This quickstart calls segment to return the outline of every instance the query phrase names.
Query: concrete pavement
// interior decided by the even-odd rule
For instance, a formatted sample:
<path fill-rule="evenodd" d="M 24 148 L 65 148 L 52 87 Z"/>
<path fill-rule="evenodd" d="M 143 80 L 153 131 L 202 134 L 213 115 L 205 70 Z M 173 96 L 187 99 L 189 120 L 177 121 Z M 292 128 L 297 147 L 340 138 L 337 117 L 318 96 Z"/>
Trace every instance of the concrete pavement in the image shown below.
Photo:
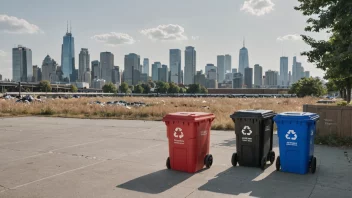
<path fill-rule="evenodd" d="M 127 121 L 115 120 L 92 120 L 34 117 L 0 119 L 0 198 L 35 197 L 85 197 L 220 197 L 306 198 L 352 197 L 352 149 L 331 148 L 323 146 L 316 146 L 316 154 L 318 161 L 318 166 L 316 174 L 299 175 L 277 172 L 274 166 L 269 166 L 264 172 L 257 168 L 237 167 L 231 167 L 230 157 L 235 150 L 235 137 L 234 132 L 219 131 L 211 131 L 211 153 L 214 157 L 214 164 L 210 169 L 194 174 L 190 174 L 167 170 L 165 164 L 168 153 L 167 141 L 164 122 Z M 274 151 L 278 154 L 277 139 L 275 135 Z"/>

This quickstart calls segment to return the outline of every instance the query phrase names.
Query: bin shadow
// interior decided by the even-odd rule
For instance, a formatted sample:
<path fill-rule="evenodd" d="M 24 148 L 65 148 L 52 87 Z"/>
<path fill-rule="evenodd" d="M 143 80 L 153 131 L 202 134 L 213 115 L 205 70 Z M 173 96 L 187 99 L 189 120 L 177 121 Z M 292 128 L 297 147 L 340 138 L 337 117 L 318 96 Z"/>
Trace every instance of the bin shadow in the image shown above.
<path fill-rule="evenodd" d="M 293 174 L 274 171 L 272 172 L 263 172 L 255 168 L 243 167 L 232 167 L 220 173 L 215 178 L 210 180 L 205 184 L 197 189 L 200 191 L 207 191 L 224 194 L 239 196 L 240 195 L 245 195 L 253 197 L 268 198 L 283 197 L 288 198 L 307 197 L 314 187 L 317 177 L 311 174 L 303 175 L 299 175 Z"/>
<path fill-rule="evenodd" d="M 124 183 L 117 186 L 115 187 L 135 191 L 152 194 L 158 194 L 163 192 L 181 183 L 191 177 L 193 174 L 165 169 L 166 170 L 162 170 L 142 176 Z"/>
<path fill-rule="evenodd" d="M 236 138 L 231 138 L 233 139 L 227 139 L 221 142 L 216 144 L 217 146 L 230 147 L 236 147 Z"/>

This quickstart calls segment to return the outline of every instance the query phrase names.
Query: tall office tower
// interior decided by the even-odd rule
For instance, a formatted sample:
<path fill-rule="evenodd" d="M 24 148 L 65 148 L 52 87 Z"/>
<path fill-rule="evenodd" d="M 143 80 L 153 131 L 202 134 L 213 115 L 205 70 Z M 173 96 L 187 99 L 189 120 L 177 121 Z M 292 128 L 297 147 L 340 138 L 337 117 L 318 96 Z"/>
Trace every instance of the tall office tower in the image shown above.
<path fill-rule="evenodd" d="M 249 59 L 248 50 L 245 46 L 245 41 L 243 41 L 243 48 L 240 49 L 239 56 L 239 73 L 245 74 L 244 73 L 245 68 L 249 68 Z"/>
<path fill-rule="evenodd" d="M 290 82 L 292 82 L 292 78 L 291 71 L 289 71 L 288 78 L 289 78 L 288 81 L 288 85 L 289 85 L 293 84 Z"/>
<path fill-rule="evenodd" d="M 63 78 L 68 82 L 74 82 L 75 80 L 76 75 L 75 72 L 75 59 L 74 40 L 74 36 L 73 38 L 71 31 L 71 27 L 70 29 L 70 33 L 68 30 L 68 25 L 67 27 L 67 31 L 64 37 L 63 38 L 62 50 L 61 57 L 61 65 L 63 74 Z"/>
<path fill-rule="evenodd" d="M 89 84 L 90 86 L 92 83 L 92 81 L 90 68 L 86 68 L 86 70 L 83 75 L 82 82 L 85 82 Z"/>
<path fill-rule="evenodd" d="M 195 84 L 198 84 L 202 86 L 206 87 L 206 78 L 205 73 L 204 75 L 202 69 L 201 71 L 197 71 L 195 77 Z"/>
<path fill-rule="evenodd" d="M 154 62 L 154 64 L 152 64 L 152 81 L 158 81 L 158 69 L 161 68 L 161 63 L 159 62 Z"/>
<path fill-rule="evenodd" d="M 33 73 L 32 58 L 32 53 L 31 49 L 24 47 L 19 45 L 18 47 L 12 49 L 12 72 L 13 78 L 12 76 L 13 81 L 18 82 L 32 82 Z"/>
<path fill-rule="evenodd" d="M 209 71 L 212 70 L 216 69 L 215 70 L 218 68 L 213 64 L 208 63 L 207 65 L 206 63 L 205 70 L 205 75 L 207 76 Z"/>
<path fill-rule="evenodd" d="M 232 71 L 232 73 L 238 73 L 238 72 L 237 68 L 233 68 Z"/>
<path fill-rule="evenodd" d="M 92 70 L 91 74 L 92 76 L 91 78 L 92 80 L 96 79 L 100 79 L 101 77 L 101 73 L 100 62 L 97 60 L 95 60 L 91 62 L 91 66 Z"/>
<path fill-rule="evenodd" d="M 88 68 L 90 72 L 90 55 L 87 48 L 82 48 L 79 55 L 79 74 L 78 72 L 79 81 L 84 82 L 84 74 L 87 70 Z"/>
<path fill-rule="evenodd" d="M 232 64 L 232 60 L 231 55 L 227 54 L 225 56 L 225 73 L 231 73 Z"/>
<path fill-rule="evenodd" d="M 265 86 L 269 87 L 273 87 L 277 86 L 277 82 L 278 72 L 270 70 L 269 70 L 265 72 Z"/>
<path fill-rule="evenodd" d="M 37 65 L 33 65 L 33 82 L 39 82 L 39 69 L 40 69 Z M 1 82 L 1 78 L 0 80 Z"/>
<path fill-rule="evenodd" d="M 190 46 L 187 46 L 185 52 L 185 58 L 184 75 L 185 75 L 184 80 L 184 84 L 187 85 L 194 84 L 194 78 L 196 74 L 196 51 L 194 47 Z"/>
<path fill-rule="evenodd" d="M 101 75 L 101 79 L 104 79 L 106 83 L 112 82 L 112 71 L 114 64 L 114 55 L 110 52 L 101 52 L 100 55 L 100 61 Z"/>
<path fill-rule="evenodd" d="M 305 74 L 304 77 L 306 78 L 310 78 L 310 71 L 305 71 L 304 74 Z"/>
<path fill-rule="evenodd" d="M 170 49 L 169 51 L 169 55 L 170 73 L 171 77 L 170 82 L 177 83 L 175 84 L 180 84 L 181 82 L 181 50 L 179 49 Z"/>
<path fill-rule="evenodd" d="M 216 67 L 215 69 L 211 69 L 207 72 L 206 77 L 209 79 L 217 81 L 217 72 Z"/>
<path fill-rule="evenodd" d="M 162 67 L 160 68 L 158 68 L 158 81 L 164 82 L 168 82 L 168 69 L 167 65 L 162 65 Z"/>
<path fill-rule="evenodd" d="M 299 62 L 297 62 L 296 65 L 296 82 L 300 80 L 300 79 L 305 77 L 304 74 L 304 69 L 301 63 Z"/>
<path fill-rule="evenodd" d="M 57 68 L 58 66 L 55 60 L 53 59 L 48 55 L 44 58 L 42 65 L 42 80 L 47 80 L 51 82 L 59 81 L 56 74 L 57 74 Z"/>
<path fill-rule="evenodd" d="M 297 61 L 296 56 L 293 57 L 292 72 L 292 76 L 291 80 L 292 78 L 291 84 L 295 83 L 297 80 Z"/>
<path fill-rule="evenodd" d="M 235 88 L 242 88 L 243 78 L 243 74 L 239 73 L 233 73 L 233 78 L 232 85 L 233 83 L 232 87 Z"/>
<path fill-rule="evenodd" d="M 254 84 L 256 88 L 258 88 L 262 87 L 262 80 L 263 72 L 262 68 L 259 64 L 255 64 L 257 65 L 254 65 Z"/>
<path fill-rule="evenodd" d="M 245 68 L 244 82 L 247 88 L 252 88 L 253 82 L 253 68 Z"/>
<path fill-rule="evenodd" d="M 282 86 L 288 86 L 288 80 L 289 82 L 288 75 L 288 57 L 280 57 L 280 78 L 279 83 L 280 81 L 279 85 Z"/>
<path fill-rule="evenodd" d="M 121 83 L 121 78 L 119 66 L 114 66 L 114 67 L 112 71 L 112 82 L 115 84 L 120 85 Z"/>
<path fill-rule="evenodd" d="M 141 72 L 147 74 L 148 77 L 150 72 L 149 69 L 149 59 L 148 58 L 144 58 L 143 61 L 143 72 Z"/>
<path fill-rule="evenodd" d="M 0 73 L 0 81 L 2 81 L 2 75 Z"/>
<path fill-rule="evenodd" d="M 225 56 L 223 55 L 218 55 L 217 58 L 217 67 L 218 71 L 217 69 L 218 75 L 218 82 L 221 83 L 225 80 Z"/>
<path fill-rule="evenodd" d="M 138 83 L 139 79 L 133 79 L 134 76 L 133 73 L 137 71 L 134 70 L 141 71 L 139 70 L 140 64 L 140 56 L 136 54 L 132 53 L 125 55 L 124 62 L 124 82 L 125 82 L 129 85 L 135 85 Z M 138 75 L 134 75 L 136 76 L 138 77 Z"/>

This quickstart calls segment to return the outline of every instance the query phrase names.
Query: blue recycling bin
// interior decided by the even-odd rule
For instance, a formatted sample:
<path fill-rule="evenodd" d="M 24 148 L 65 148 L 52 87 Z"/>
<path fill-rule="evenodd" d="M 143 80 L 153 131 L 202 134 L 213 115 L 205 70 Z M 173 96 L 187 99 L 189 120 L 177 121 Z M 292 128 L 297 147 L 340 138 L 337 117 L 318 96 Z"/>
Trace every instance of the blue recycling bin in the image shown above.
<path fill-rule="evenodd" d="M 284 113 L 278 114 L 273 118 L 276 124 L 278 129 L 279 147 L 279 152 L 280 156 L 277 157 L 276 164 L 276 170 L 286 172 L 301 174 L 306 174 L 309 170 L 314 174 L 316 170 L 316 157 L 314 157 L 314 138 L 316 131 L 316 122 L 319 118 L 318 114 L 306 112 L 286 112 Z"/>

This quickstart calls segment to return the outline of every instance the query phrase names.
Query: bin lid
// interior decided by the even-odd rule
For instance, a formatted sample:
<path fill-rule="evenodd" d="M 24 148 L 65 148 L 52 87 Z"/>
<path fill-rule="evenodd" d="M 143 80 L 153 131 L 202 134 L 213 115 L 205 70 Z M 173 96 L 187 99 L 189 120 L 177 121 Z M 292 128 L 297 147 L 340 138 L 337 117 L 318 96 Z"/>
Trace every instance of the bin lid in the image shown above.
<path fill-rule="evenodd" d="M 315 113 L 305 112 L 282 112 L 284 113 L 277 114 L 274 118 L 275 121 L 284 120 L 297 120 L 295 121 L 304 120 L 317 120 L 319 119 L 319 115 Z"/>
<path fill-rule="evenodd" d="M 180 121 L 178 120 L 193 122 L 207 119 L 211 119 L 215 118 L 215 115 L 211 113 L 201 112 L 177 112 L 175 113 L 170 113 L 166 115 L 163 119 L 164 123 L 166 121 Z"/>
<path fill-rule="evenodd" d="M 273 117 L 275 116 L 275 113 L 271 110 L 256 110 L 251 109 L 247 110 L 240 110 L 229 116 L 232 118 L 258 118 L 263 119 Z"/>

